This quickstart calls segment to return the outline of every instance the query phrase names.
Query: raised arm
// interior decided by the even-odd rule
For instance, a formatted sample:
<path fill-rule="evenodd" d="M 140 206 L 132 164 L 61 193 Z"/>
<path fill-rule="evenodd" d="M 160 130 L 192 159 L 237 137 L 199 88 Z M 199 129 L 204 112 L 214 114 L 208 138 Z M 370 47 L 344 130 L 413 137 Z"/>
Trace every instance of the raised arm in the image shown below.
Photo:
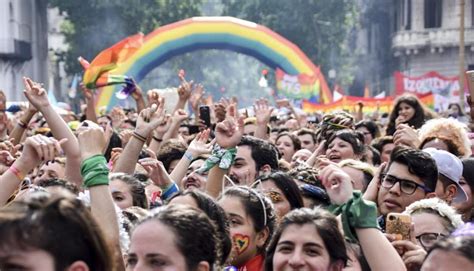
<path fill-rule="evenodd" d="M 78 136 L 81 152 L 81 173 L 84 179 L 84 186 L 88 188 L 90 195 L 90 201 L 92 214 L 101 228 L 108 243 L 113 247 L 114 255 L 114 259 L 118 266 L 122 267 L 116 270 L 123 270 L 123 260 L 121 253 L 120 246 L 119 229 L 116 211 L 108 185 L 109 181 L 108 176 L 109 172 L 102 151 L 106 144 L 106 140 L 102 128 L 95 123 L 89 122 L 87 127 L 80 127 Z"/>
<path fill-rule="evenodd" d="M 134 100 L 135 100 L 137 108 L 137 112 L 141 112 L 142 110 L 146 108 L 144 96 L 143 98 L 143 92 L 139 85 L 134 81 L 135 88 L 131 95 Z"/>
<path fill-rule="evenodd" d="M 64 145 L 67 139 L 61 140 L 61 141 L 41 135 L 35 135 L 26 139 L 24 144 L 23 151 L 20 157 L 11 165 L 9 169 L 0 176 L 0 206 L 4 206 L 13 193 L 18 189 L 25 176 L 41 162 L 52 160 L 61 152 L 60 144 Z"/>
<path fill-rule="evenodd" d="M 113 171 L 116 172 L 121 172 L 129 174 L 133 174 L 138 158 L 140 152 L 147 139 L 150 135 L 154 129 L 162 123 L 164 119 L 164 114 L 163 103 L 160 103 L 160 105 L 153 104 L 150 108 L 147 108 L 140 112 L 137 120 L 137 124 L 134 132 L 131 138 L 125 147 L 116 164 Z"/>
<path fill-rule="evenodd" d="M 20 118 L 15 126 L 9 136 L 12 139 L 12 143 L 15 145 L 20 143 L 22 139 L 23 135 L 29 124 L 34 115 L 39 111 L 30 103 L 27 110 L 26 111 L 21 118 Z"/>
<path fill-rule="evenodd" d="M 215 130 L 217 145 L 222 149 L 228 152 L 233 152 L 243 136 L 244 124 L 243 118 L 239 118 L 235 103 L 229 106 L 227 111 L 226 118 L 223 122 L 218 123 Z M 229 169 L 221 166 L 219 158 L 219 165 L 211 168 L 206 185 L 206 192 L 212 197 L 217 198 L 221 192 L 224 184 L 223 179 L 225 174 Z M 234 161 L 230 161 L 229 167 Z"/>
<path fill-rule="evenodd" d="M 329 165 L 321 171 L 321 178 L 332 204 L 331 208 L 337 215 L 341 215 L 341 218 L 345 235 L 351 238 L 354 231 L 363 251 L 363 253 L 372 271 L 373 270 L 406 270 L 404 263 L 393 246 L 377 227 L 377 209 L 375 204 L 368 201 L 364 201 L 358 192 L 353 193 L 350 176 L 337 166 Z"/>
<path fill-rule="evenodd" d="M 208 129 L 198 134 L 188 147 L 185 153 L 176 166 L 170 175 L 171 179 L 175 180 L 179 187 L 181 187 L 181 180 L 185 177 L 187 170 L 193 159 L 203 154 L 207 154 L 211 152 L 212 148 L 213 142 L 207 143 L 210 134 L 210 130 Z"/>
<path fill-rule="evenodd" d="M 189 82 L 185 80 L 184 74 L 179 74 L 179 77 L 181 81 L 181 85 L 178 88 L 178 94 L 179 98 L 177 103 L 173 111 L 173 113 L 180 109 L 184 109 L 188 100 L 190 97 L 192 92 L 193 82 L 192 80 Z"/>
<path fill-rule="evenodd" d="M 81 83 L 80 86 L 83 92 L 86 102 L 86 119 L 91 121 L 95 123 L 98 123 L 97 117 L 95 109 L 95 99 L 92 90 L 87 88 Z"/>
<path fill-rule="evenodd" d="M 57 113 L 48 100 L 46 90 L 38 83 L 34 82 L 28 78 L 24 78 L 25 89 L 24 92 L 26 97 L 32 105 L 42 113 L 48 124 L 54 137 L 57 139 L 68 139 L 62 147 L 66 156 L 66 168 L 65 172 L 67 180 L 74 183 L 80 187 L 82 183 L 82 178 L 80 172 L 80 151 L 77 139 L 61 116 Z"/>
<path fill-rule="evenodd" d="M 260 99 L 255 102 L 254 107 L 255 117 L 256 115 L 257 127 L 255 137 L 260 138 L 264 140 L 268 140 L 268 135 L 267 131 L 270 120 L 271 115 L 274 109 L 270 107 L 269 106 L 267 100 L 264 99 Z"/>

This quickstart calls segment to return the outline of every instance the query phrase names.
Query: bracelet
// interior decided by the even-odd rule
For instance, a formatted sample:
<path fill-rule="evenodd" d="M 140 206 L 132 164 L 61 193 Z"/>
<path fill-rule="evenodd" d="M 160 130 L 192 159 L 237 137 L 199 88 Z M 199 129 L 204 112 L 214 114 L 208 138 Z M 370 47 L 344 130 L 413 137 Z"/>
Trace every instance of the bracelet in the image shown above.
<path fill-rule="evenodd" d="M 84 182 L 84 186 L 89 188 L 90 187 L 101 185 L 108 185 L 109 181 L 108 177 L 109 171 L 105 157 L 102 155 L 95 155 L 88 158 L 81 163 L 81 174 L 83 177 Z"/>
<path fill-rule="evenodd" d="M 26 124 L 20 120 L 19 119 L 17 123 L 18 125 L 19 126 L 24 129 L 27 129 L 27 124 Z"/>
<path fill-rule="evenodd" d="M 155 136 L 153 136 L 152 139 L 158 142 L 162 142 L 164 140 L 159 138 L 158 138 Z"/>
<path fill-rule="evenodd" d="M 170 198 L 173 195 L 178 192 L 179 192 L 179 188 L 176 183 L 173 183 L 169 186 L 164 190 L 163 190 L 161 198 L 163 199 L 161 200 L 166 200 Z"/>
<path fill-rule="evenodd" d="M 183 156 L 188 160 L 191 161 L 195 158 L 193 156 L 190 152 L 186 151 Z"/>
<path fill-rule="evenodd" d="M 142 136 L 135 131 L 132 133 L 132 136 L 139 140 L 140 141 L 144 143 L 146 142 L 146 138 L 143 136 Z"/>
<path fill-rule="evenodd" d="M 9 169 L 19 180 L 23 180 L 25 178 L 25 174 L 22 174 L 18 168 L 17 168 L 13 165 L 11 165 Z"/>

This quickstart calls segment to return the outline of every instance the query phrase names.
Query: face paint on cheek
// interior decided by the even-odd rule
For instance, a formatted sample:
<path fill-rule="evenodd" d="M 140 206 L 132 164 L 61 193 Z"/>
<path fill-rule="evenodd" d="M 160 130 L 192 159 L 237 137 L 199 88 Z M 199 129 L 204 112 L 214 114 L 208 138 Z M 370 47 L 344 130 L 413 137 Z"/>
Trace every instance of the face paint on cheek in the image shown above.
<path fill-rule="evenodd" d="M 236 246 L 237 255 L 240 255 L 246 251 L 249 245 L 249 240 L 250 240 L 249 236 L 240 234 L 236 234 L 232 236 L 232 237 L 234 244 L 235 248 Z"/>

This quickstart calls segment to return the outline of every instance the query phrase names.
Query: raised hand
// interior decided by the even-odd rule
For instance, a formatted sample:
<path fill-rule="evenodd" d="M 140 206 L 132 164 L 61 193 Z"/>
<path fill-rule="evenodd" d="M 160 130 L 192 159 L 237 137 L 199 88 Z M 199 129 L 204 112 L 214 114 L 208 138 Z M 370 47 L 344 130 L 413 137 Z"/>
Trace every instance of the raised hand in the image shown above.
<path fill-rule="evenodd" d="M 149 176 L 153 183 L 160 187 L 164 187 L 168 184 L 173 182 L 170 177 L 165 168 L 162 162 L 156 159 L 152 158 L 143 158 L 138 161 L 138 162 L 147 172 Z"/>
<path fill-rule="evenodd" d="M 160 125 L 162 124 L 165 118 L 163 103 L 160 103 L 160 105 L 153 104 L 152 106 L 141 111 L 137 119 L 137 122 L 135 130 L 138 134 L 146 138 L 154 130 Z"/>
<path fill-rule="evenodd" d="M 191 104 L 192 109 L 196 111 L 198 108 L 201 100 L 205 92 L 202 84 L 197 84 L 189 99 L 189 103 Z"/>
<path fill-rule="evenodd" d="M 207 129 L 200 133 L 199 133 L 189 145 L 187 151 L 191 153 L 193 157 L 196 157 L 203 154 L 207 154 L 211 153 L 213 145 L 215 141 L 216 140 L 209 142 L 211 143 L 207 143 L 208 139 L 209 139 L 210 131 L 211 130 Z"/>
<path fill-rule="evenodd" d="M 352 197 L 352 193 L 353 189 L 351 179 L 349 175 L 343 171 L 340 167 L 333 165 L 328 165 L 321 171 L 320 175 L 322 183 L 325 187 L 329 197 L 332 203 L 340 205 L 345 203 Z"/>
<path fill-rule="evenodd" d="M 78 139 L 80 147 L 81 156 L 82 162 L 86 159 L 95 155 L 102 154 L 106 146 L 107 142 L 104 131 L 99 125 L 90 121 L 86 121 L 88 126 L 82 124 L 78 130 Z"/>
<path fill-rule="evenodd" d="M 258 126 L 259 125 L 266 125 L 269 123 L 271 115 L 274 109 L 275 108 L 270 107 L 267 100 L 263 99 L 260 99 L 255 102 L 254 106 L 254 110 Z"/>
<path fill-rule="evenodd" d="M 406 124 L 401 123 L 397 125 L 396 130 L 393 136 L 394 141 L 395 145 L 403 145 L 414 148 L 418 148 L 418 147 L 421 143 L 418 137 L 418 135 L 415 129 Z"/>
<path fill-rule="evenodd" d="M 150 89 L 152 90 L 148 90 L 147 93 L 148 107 L 149 107 L 153 104 L 160 105 L 160 103 L 164 101 L 160 96 L 158 90 L 156 89 Z"/>
<path fill-rule="evenodd" d="M 121 107 L 114 107 L 112 110 L 110 115 L 112 119 L 112 125 L 114 128 L 118 128 L 122 125 L 126 118 L 126 117 L 125 113 Z"/>
<path fill-rule="evenodd" d="M 226 107 L 223 103 L 219 102 L 217 103 L 215 103 L 213 107 L 214 107 L 215 116 L 216 118 L 216 122 L 220 122 L 224 121 L 226 114 Z"/>
<path fill-rule="evenodd" d="M 190 82 L 186 81 L 186 80 L 183 74 L 179 74 L 179 77 L 181 81 L 181 85 L 178 88 L 178 95 L 180 100 L 182 101 L 186 101 L 191 97 L 192 89 L 194 82 L 191 80 Z"/>
<path fill-rule="evenodd" d="M 226 149 L 235 147 L 240 141 L 243 135 L 244 127 L 244 122 L 243 118 L 238 118 L 238 113 L 234 104 L 231 104 L 228 109 L 225 120 L 217 124 L 215 131 L 217 144 L 221 147 Z"/>
<path fill-rule="evenodd" d="M 29 78 L 25 77 L 23 77 L 25 88 L 24 92 L 25 96 L 31 104 L 39 110 L 41 111 L 42 108 L 47 107 L 50 105 L 50 101 L 48 99 L 46 90 L 43 88 L 42 84 L 33 81 Z"/>
<path fill-rule="evenodd" d="M 369 201 L 376 202 L 377 202 L 377 197 L 381 182 L 381 177 L 382 175 L 385 171 L 387 164 L 386 162 L 383 162 L 376 171 L 373 178 L 369 184 L 363 196 L 364 199 Z"/>
<path fill-rule="evenodd" d="M 110 161 L 112 165 L 112 169 L 113 167 L 116 163 L 120 156 L 123 150 L 123 148 L 113 148 L 111 152 L 111 156 Z"/>
<path fill-rule="evenodd" d="M 21 172 L 27 173 L 36 166 L 42 161 L 48 161 L 52 160 L 61 153 L 61 144 L 67 141 L 67 139 L 63 139 L 59 141 L 53 138 L 40 135 L 35 135 L 27 138 L 24 143 L 22 155 L 18 159 L 16 164 L 21 165 L 22 169 Z"/>
<path fill-rule="evenodd" d="M 90 101 L 94 98 L 92 90 L 88 88 L 82 83 L 79 84 L 80 86 L 81 91 L 82 90 L 84 98 L 85 96 L 86 101 Z"/>
<path fill-rule="evenodd" d="M 179 109 L 175 111 L 172 117 L 172 121 L 176 123 L 180 123 L 188 119 L 189 115 L 184 110 L 180 109 Z"/>
<path fill-rule="evenodd" d="M 155 133 L 159 135 L 164 135 L 169 129 L 171 125 L 172 119 L 171 120 L 171 115 L 167 114 L 166 114 L 162 123 L 155 129 Z"/>
<path fill-rule="evenodd" d="M 143 99 L 143 92 L 139 85 L 134 81 L 136 80 L 132 80 L 134 85 L 134 89 L 132 93 L 131 94 L 132 98 L 136 101 L 142 99 Z"/>

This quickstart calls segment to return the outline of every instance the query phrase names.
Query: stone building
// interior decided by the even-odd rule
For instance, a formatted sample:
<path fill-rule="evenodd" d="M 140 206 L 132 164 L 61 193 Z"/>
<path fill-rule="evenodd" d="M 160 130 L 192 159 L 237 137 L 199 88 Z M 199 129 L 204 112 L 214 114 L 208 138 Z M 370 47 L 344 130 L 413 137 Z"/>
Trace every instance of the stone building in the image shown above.
<path fill-rule="evenodd" d="M 22 91 L 23 89 L 22 76 L 29 76 L 38 81 L 48 83 L 48 48 L 47 33 L 48 29 L 47 16 L 47 0 L 2 0 L 0 3 L 0 88 L 6 93 L 8 101 L 18 101 L 24 99 Z"/>
<path fill-rule="evenodd" d="M 455 76 L 459 74 L 459 42 L 460 4 L 461 0 L 396 0 L 392 16 L 392 27 L 393 31 L 391 45 L 393 55 L 397 61 L 397 69 L 407 74 L 413 76 L 418 76 L 426 73 L 430 71 L 435 71 L 445 76 Z M 466 68 L 474 69 L 474 0 L 465 0 L 465 58 Z"/>

